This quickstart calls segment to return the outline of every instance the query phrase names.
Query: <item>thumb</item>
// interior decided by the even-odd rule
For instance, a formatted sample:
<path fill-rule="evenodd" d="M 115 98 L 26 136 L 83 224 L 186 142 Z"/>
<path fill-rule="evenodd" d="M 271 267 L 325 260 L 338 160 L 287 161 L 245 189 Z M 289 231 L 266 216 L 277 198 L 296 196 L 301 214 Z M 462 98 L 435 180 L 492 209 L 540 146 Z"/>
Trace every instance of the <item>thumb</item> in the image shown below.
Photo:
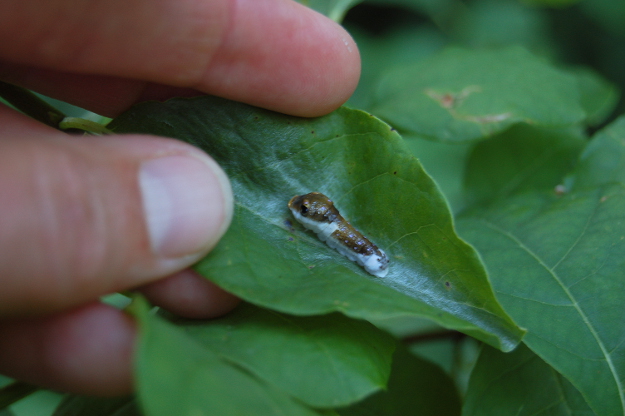
<path fill-rule="evenodd" d="M 100 138 L 71 137 L 55 132 L 36 129 L 30 133 L 14 132 L 0 141 L 0 297 L 0 316 L 12 316 L 53 311 L 84 303 L 103 294 L 139 286 L 182 269 L 196 261 L 215 245 L 228 226 L 232 212 L 232 194 L 227 177 L 214 161 L 199 149 L 175 140 L 144 136 L 112 136 Z"/>

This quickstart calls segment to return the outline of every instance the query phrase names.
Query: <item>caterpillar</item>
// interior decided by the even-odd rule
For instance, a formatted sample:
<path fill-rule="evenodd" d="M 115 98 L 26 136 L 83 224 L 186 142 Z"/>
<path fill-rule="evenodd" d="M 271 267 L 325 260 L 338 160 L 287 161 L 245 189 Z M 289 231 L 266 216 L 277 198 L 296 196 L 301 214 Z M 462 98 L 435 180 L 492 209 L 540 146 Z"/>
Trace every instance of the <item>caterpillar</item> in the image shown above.
<path fill-rule="evenodd" d="M 303 195 L 294 196 L 288 203 L 288 207 L 296 220 L 306 228 L 316 233 L 319 238 L 329 246 L 335 249 L 341 254 L 360 265 L 369 273 L 375 276 L 383 278 L 387 275 L 389 261 L 386 254 L 342 217 L 338 210 L 327 196 L 317 192 L 313 192 Z"/>

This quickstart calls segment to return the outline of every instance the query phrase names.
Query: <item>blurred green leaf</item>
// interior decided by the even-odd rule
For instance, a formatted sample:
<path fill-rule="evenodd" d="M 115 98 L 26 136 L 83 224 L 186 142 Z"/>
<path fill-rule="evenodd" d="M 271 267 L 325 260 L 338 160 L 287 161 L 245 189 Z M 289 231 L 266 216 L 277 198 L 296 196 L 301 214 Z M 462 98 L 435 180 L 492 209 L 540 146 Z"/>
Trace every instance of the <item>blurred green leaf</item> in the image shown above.
<path fill-rule="evenodd" d="M 23 87 L 4 82 L 0 79 L 0 97 L 2 97 L 2 101 L 7 103 L 24 114 L 41 123 L 54 128 L 58 128 L 58 124 L 65 116 L 64 114 L 37 95 Z"/>
<path fill-rule="evenodd" d="M 354 320 L 338 314 L 309 317 L 290 316 L 244 304 L 225 318 L 203 322 L 183 320 L 175 322 L 191 337 L 207 348 L 309 405 L 321 408 L 343 406 L 357 401 L 375 391 L 385 387 L 390 373 L 391 359 L 395 344 L 394 339 L 367 322 Z"/>
<path fill-rule="evenodd" d="M 579 2 L 582 0 L 522 0 L 523 2 L 533 6 L 537 6 L 558 7 L 567 7 Z"/>
<path fill-rule="evenodd" d="M 0 409 L 5 408 L 18 401 L 34 393 L 39 390 L 39 387 L 27 383 L 15 381 L 1 388 L 0 389 Z"/>
<path fill-rule="evenodd" d="M 465 201 L 463 183 L 463 179 L 467 161 L 473 145 L 470 143 L 450 143 L 436 142 L 408 135 L 406 138 L 406 143 L 408 147 L 419 160 L 425 170 L 435 181 L 451 207 L 453 212 L 458 212 L 464 207 Z"/>
<path fill-rule="evenodd" d="M 473 249 L 456 236 L 446 202 L 397 134 L 387 125 L 367 113 L 343 108 L 326 116 L 314 119 L 296 118 L 212 97 L 140 104 L 108 125 L 115 132 L 150 133 L 179 138 L 199 146 L 215 158 L 230 176 L 236 200 L 235 215 L 231 226 L 217 247 L 196 265 L 196 270 L 225 289 L 252 303 L 295 315 L 323 314 L 337 310 L 355 318 L 373 320 L 402 315 L 412 315 L 431 319 L 446 327 L 459 330 L 507 351 L 516 345 L 522 333 L 503 312 L 494 297 L 482 266 Z M 296 224 L 286 206 L 291 196 L 318 191 L 330 196 L 346 218 L 362 230 L 390 256 L 390 273 L 385 279 L 375 278 L 318 240 L 315 235 Z"/>
<path fill-rule="evenodd" d="M 600 26 L 616 35 L 623 36 L 625 35 L 625 26 L 623 23 L 625 20 L 625 2 L 610 0 L 594 0 L 590 1 L 584 1 L 580 3 L 579 7 L 599 24 Z"/>
<path fill-rule="evenodd" d="M 446 329 L 429 320 L 403 316 L 384 320 L 376 321 L 375 325 L 389 332 L 407 346 L 410 352 L 419 357 L 437 365 L 456 380 L 458 373 L 459 367 L 464 365 L 464 357 L 462 352 L 468 342 L 481 346 L 480 342 L 459 332 Z"/>
<path fill-rule="evenodd" d="M 128 309 L 138 319 L 140 335 L 136 352 L 136 384 L 141 406 L 147 416 L 161 416 L 202 414 L 227 416 L 232 415 L 275 415 L 304 416 L 335 415 L 332 411 L 314 410 L 302 404 L 283 392 L 257 378 L 230 362 L 222 358 L 187 335 L 181 330 L 150 312 L 146 302 L 138 297 Z"/>
<path fill-rule="evenodd" d="M 574 179 L 575 186 L 578 188 L 592 187 L 610 183 L 625 183 L 625 115 L 621 117 L 597 133 L 581 155 L 578 169 Z"/>
<path fill-rule="evenodd" d="M 61 401 L 64 396 L 60 393 L 42 389 L 13 404 L 10 408 L 11 412 L 16 416 L 49 416 L 56 407 Z"/>
<path fill-rule="evenodd" d="M 476 246 L 487 266 L 498 298 L 515 320 L 528 331 L 525 341 L 530 348 L 572 382 L 599 416 L 621 414 L 625 411 L 625 395 L 623 388 L 625 373 L 625 345 L 622 341 L 625 334 L 625 303 L 622 298 L 625 291 L 625 189 L 621 172 L 616 165 L 623 160 L 625 131 L 620 120 L 595 137 L 581 157 L 580 163 L 569 179 L 570 185 L 560 190 L 540 190 L 520 192 L 484 208 L 477 208 L 462 215 L 457 224 L 463 235 Z M 614 153 L 607 163 L 599 156 Z M 497 159 L 495 152 L 491 157 Z"/>
<path fill-rule="evenodd" d="M 460 414 L 460 399 L 452 380 L 437 366 L 413 355 L 403 346 L 398 348 L 395 354 L 389 384 L 387 391 L 376 393 L 363 401 L 353 406 L 339 411 L 342 416 L 407 416 L 411 415 L 426 416 L 451 416 Z"/>
<path fill-rule="evenodd" d="M 383 74 L 393 68 L 418 62 L 430 56 L 439 51 L 444 47 L 446 40 L 442 34 L 429 25 L 416 26 L 410 25 L 398 25 L 388 32 L 375 36 L 354 27 L 347 26 L 357 44 L 361 55 L 362 65 L 361 76 L 356 90 L 348 102 L 348 106 L 364 109 L 368 108 L 374 98 L 374 92 Z"/>
<path fill-rule="evenodd" d="M 590 125 L 595 125 L 603 122 L 606 118 L 614 109 L 618 101 L 620 93 L 615 86 L 605 80 L 594 72 L 588 69 L 579 67 L 571 70 L 571 73 L 576 76 L 581 95 L 581 104 L 588 115 L 587 123 Z"/>
<path fill-rule="evenodd" d="M 364 0 L 295 0 L 327 16 L 337 22 L 341 22 L 346 12 L 355 5 L 363 1 Z"/>
<path fill-rule="evenodd" d="M 493 135 L 519 122 L 525 122 L 540 126 L 568 126 L 581 123 L 586 117 L 581 101 L 579 87 L 575 77 L 564 71 L 559 70 L 519 47 L 505 49 L 476 51 L 452 48 L 419 63 L 389 71 L 379 85 L 376 98 L 370 110 L 397 128 L 436 140 L 458 142 L 474 140 Z"/>
<path fill-rule="evenodd" d="M 556 186 L 563 186 L 564 178 L 573 168 L 586 141 L 579 133 L 567 130 L 539 128 L 524 124 L 520 124 L 488 140 L 478 143 L 474 148 L 466 166 L 465 187 L 468 195 L 467 200 L 474 204 L 503 199 L 516 193 L 538 189 L 555 190 Z"/>
<path fill-rule="evenodd" d="M 462 416 L 499 416 L 504 415 L 527 416 L 594 416 L 595 414 L 588 406 L 579 392 L 563 377 L 525 346 L 521 345 L 515 351 L 505 354 L 488 346 L 484 346 L 471 377 L 463 409 Z"/>
<path fill-rule="evenodd" d="M 452 29 L 453 41 L 462 45 L 475 48 L 486 48 L 503 47 L 511 45 L 520 45 L 540 55 L 545 54 L 551 55 L 553 47 L 549 33 L 549 16 L 546 11 L 535 7 L 527 7 L 517 0 L 473 0 L 455 14 Z"/>
<path fill-rule="evenodd" d="M 449 16 L 457 12 L 458 8 L 464 6 L 457 0 L 367 0 L 367 3 L 372 3 L 381 5 L 406 8 L 415 12 L 424 14 L 428 16 L 435 22 L 439 22 L 447 20 Z"/>
<path fill-rule="evenodd" d="M 137 407 L 134 398 L 129 398 L 125 397 L 119 398 L 103 398 L 83 396 L 72 395 L 66 397 L 59 405 L 52 416 L 141 416 L 141 413 Z"/>

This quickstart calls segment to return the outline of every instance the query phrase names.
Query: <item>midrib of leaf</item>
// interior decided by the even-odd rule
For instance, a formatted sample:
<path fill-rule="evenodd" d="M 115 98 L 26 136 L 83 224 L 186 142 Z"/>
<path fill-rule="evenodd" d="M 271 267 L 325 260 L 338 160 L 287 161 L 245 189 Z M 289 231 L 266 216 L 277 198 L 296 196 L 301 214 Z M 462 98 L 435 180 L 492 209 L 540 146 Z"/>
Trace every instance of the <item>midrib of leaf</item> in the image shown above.
<path fill-rule="evenodd" d="M 584 322 L 587 326 L 600 349 L 610 370 L 612 376 L 618 389 L 621 408 L 625 410 L 625 393 L 620 381 L 615 367 L 610 355 L 595 329 L 573 295 L 563 283 L 561 279 L 553 269 L 548 267 L 546 263 L 535 253 L 518 238 L 510 232 L 507 231 L 483 218 L 481 220 L 486 226 L 510 239 L 529 255 L 536 260 L 538 264 L 546 270 L 558 284 L 562 289 L 571 302 L 573 306 Z M 580 240 L 594 214 L 590 215 L 586 225 L 580 235 L 572 245 L 564 256 L 557 263 L 553 268 L 560 264 L 561 262 Z"/>

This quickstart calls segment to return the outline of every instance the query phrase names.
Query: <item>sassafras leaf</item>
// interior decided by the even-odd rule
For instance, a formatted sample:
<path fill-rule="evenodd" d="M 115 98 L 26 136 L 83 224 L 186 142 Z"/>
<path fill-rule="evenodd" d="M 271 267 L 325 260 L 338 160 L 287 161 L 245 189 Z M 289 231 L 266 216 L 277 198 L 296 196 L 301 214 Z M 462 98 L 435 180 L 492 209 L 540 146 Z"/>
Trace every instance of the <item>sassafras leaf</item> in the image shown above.
<path fill-rule="evenodd" d="M 195 266 L 207 278 L 251 303 L 296 315 L 321 314 L 338 311 L 355 318 L 370 320 L 406 315 L 431 319 L 448 328 L 460 330 L 504 350 L 511 350 L 523 334 L 501 309 L 493 294 L 482 265 L 474 250 L 456 235 L 447 204 L 437 187 L 395 131 L 375 117 L 361 111 L 342 108 L 326 116 L 313 119 L 297 118 L 213 97 L 175 99 L 162 103 L 152 102 L 138 105 L 108 125 L 118 133 L 149 133 L 178 138 L 199 146 L 219 162 L 231 179 L 236 201 L 234 221 L 217 247 Z M 387 278 L 376 278 L 328 247 L 294 221 L 286 205 L 291 196 L 319 191 L 331 198 L 344 216 L 390 256 L 390 268 Z"/>

